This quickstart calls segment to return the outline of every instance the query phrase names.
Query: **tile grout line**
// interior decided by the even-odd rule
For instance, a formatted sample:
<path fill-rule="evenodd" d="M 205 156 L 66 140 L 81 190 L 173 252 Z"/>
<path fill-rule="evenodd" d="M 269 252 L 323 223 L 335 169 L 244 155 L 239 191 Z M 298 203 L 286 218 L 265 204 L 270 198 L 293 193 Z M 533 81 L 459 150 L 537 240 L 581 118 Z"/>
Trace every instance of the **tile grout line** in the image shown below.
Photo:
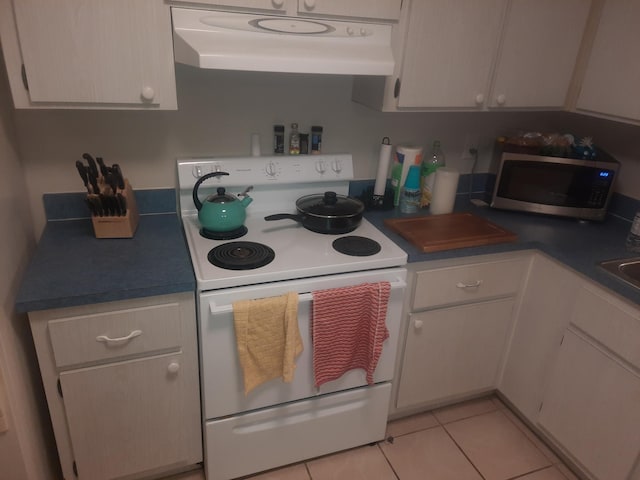
<path fill-rule="evenodd" d="M 394 475 L 397 480 L 400 480 L 400 476 L 399 476 L 390 460 L 388 459 L 384 451 L 380 446 L 380 442 L 376 442 L 376 446 L 381 453 L 385 459 L 385 460 L 391 469 Z M 381 442 L 387 441 L 386 439 Z M 390 437 L 393 438 L 395 437 Z"/>
<path fill-rule="evenodd" d="M 486 478 L 480 471 L 473 462 L 464 451 L 462 448 L 456 441 L 447 429 L 444 424 L 440 426 L 442 427 L 442 428 L 463 455 L 478 474 L 483 480 L 487 480 Z M 453 422 L 448 422 L 451 423 L 455 423 Z M 467 417 L 470 418 L 472 417 Z"/>

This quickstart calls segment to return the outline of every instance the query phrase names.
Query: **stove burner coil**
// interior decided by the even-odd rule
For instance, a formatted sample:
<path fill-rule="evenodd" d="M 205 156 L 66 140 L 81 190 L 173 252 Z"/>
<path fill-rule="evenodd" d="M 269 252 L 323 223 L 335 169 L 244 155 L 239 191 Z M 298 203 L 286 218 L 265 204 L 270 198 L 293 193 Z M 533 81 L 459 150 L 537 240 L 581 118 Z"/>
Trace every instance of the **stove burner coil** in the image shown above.
<path fill-rule="evenodd" d="M 365 237 L 357 236 L 344 236 L 333 241 L 332 245 L 335 250 L 346 255 L 355 256 L 370 256 L 376 254 L 381 251 L 381 245 L 374 240 Z"/>
<path fill-rule="evenodd" d="M 209 252 L 207 258 L 214 265 L 221 268 L 232 270 L 246 270 L 255 269 L 269 264 L 275 257 L 275 252 L 269 247 L 259 243 L 243 241 L 225 243 L 214 248 Z"/>
<path fill-rule="evenodd" d="M 234 230 L 223 232 L 219 232 L 208 230 L 204 228 L 200 228 L 200 235 L 205 238 L 215 240 L 230 240 L 242 237 L 249 231 L 244 225 Z"/>

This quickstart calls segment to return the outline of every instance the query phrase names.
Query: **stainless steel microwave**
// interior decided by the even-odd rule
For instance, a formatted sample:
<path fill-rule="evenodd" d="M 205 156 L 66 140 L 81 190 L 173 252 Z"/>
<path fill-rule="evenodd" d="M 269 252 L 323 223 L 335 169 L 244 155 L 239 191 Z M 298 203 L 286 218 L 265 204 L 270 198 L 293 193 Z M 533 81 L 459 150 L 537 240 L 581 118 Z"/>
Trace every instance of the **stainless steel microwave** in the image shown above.
<path fill-rule="evenodd" d="M 617 161 L 604 152 L 598 150 L 598 160 L 591 160 L 541 156 L 528 154 L 504 152 L 500 153 L 496 182 L 493 192 L 491 206 L 495 208 L 530 212 L 562 216 L 588 220 L 603 221 L 605 217 L 612 193 L 619 166 Z"/>

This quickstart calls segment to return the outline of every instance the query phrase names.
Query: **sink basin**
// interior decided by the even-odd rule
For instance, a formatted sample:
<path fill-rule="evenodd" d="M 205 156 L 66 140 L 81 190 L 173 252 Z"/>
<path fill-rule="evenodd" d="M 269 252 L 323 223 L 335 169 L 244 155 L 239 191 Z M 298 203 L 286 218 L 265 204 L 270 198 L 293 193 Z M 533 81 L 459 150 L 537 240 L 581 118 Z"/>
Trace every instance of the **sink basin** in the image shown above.
<path fill-rule="evenodd" d="M 640 289 L 640 257 L 633 258 L 627 258 L 604 261 L 599 264 L 599 266 L 609 273 L 623 281 L 635 287 Z"/>

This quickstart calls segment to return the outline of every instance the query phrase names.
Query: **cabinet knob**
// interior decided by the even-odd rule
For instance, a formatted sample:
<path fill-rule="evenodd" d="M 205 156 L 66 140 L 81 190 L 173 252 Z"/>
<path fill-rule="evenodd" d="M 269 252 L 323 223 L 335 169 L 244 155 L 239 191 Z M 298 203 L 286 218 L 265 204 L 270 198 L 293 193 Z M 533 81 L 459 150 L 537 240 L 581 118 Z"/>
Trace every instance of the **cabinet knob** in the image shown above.
<path fill-rule="evenodd" d="M 499 94 L 496 98 L 496 103 L 501 106 L 505 105 L 506 101 L 506 95 L 504 94 Z"/>
<path fill-rule="evenodd" d="M 147 102 L 148 102 L 152 101 L 155 95 L 155 92 L 153 88 L 149 86 L 145 86 L 142 90 L 141 95 L 142 99 Z"/>
<path fill-rule="evenodd" d="M 421 330 L 423 326 L 423 321 L 421 320 L 414 320 L 414 329 L 417 331 Z"/>
<path fill-rule="evenodd" d="M 272 0 L 272 4 L 274 8 L 279 9 L 281 9 L 282 8 L 284 4 L 284 0 Z"/>
<path fill-rule="evenodd" d="M 176 373 L 178 372 L 180 368 L 180 364 L 176 362 L 173 362 L 169 364 L 167 368 L 168 372 L 172 373 Z"/>
<path fill-rule="evenodd" d="M 477 94 L 475 98 L 475 103 L 479 106 L 483 104 L 484 102 L 484 95 L 482 94 Z"/>
<path fill-rule="evenodd" d="M 304 3 L 306 10 L 310 11 L 314 9 L 316 5 L 316 4 L 315 0 L 304 0 Z"/>

